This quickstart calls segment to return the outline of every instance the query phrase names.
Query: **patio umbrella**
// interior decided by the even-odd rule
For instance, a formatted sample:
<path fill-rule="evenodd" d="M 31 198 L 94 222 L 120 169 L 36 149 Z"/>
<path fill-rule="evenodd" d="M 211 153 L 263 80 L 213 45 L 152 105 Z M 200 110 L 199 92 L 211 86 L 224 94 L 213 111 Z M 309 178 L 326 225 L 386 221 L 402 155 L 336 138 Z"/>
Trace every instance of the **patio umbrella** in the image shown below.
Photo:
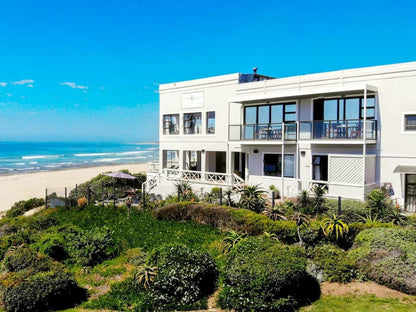
<path fill-rule="evenodd" d="M 136 179 L 136 177 L 130 175 L 123 172 L 114 172 L 112 173 L 104 174 L 104 175 L 116 178 L 129 179 Z"/>
<path fill-rule="evenodd" d="M 103 175 L 109 176 L 114 178 L 129 179 L 136 179 L 136 177 L 130 175 L 123 172 L 115 172 L 111 173 L 103 174 Z M 115 179 L 113 181 L 113 202 L 115 208 Z"/>

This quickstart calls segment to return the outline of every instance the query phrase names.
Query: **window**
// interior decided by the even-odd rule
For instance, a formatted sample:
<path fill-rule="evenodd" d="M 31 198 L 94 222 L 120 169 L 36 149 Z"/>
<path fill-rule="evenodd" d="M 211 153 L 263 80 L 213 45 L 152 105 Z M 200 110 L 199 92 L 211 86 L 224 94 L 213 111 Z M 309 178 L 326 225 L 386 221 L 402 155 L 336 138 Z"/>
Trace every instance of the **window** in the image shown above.
<path fill-rule="evenodd" d="M 179 151 L 175 150 L 163 150 L 163 168 L 174 169 L 178 169 L 179 167 Z"/>
<path fill-rule="evenodd" d="M 282 177 L 282 154 L 264 154 L 264 176 L 273 176 Z M 293 178 L 295 169 L 294 158 L 294 154 L 285 154 L 284 159 L 284 177 Z"/>
<path fill-rule="evenodd" d="M 168 115 L 164 115 L 163 118 L 163 134 L 167 135 L 172 134 L 179 134 L 179 114 L 172 114 Z"/>
<path fill-rule="evenodd" d="M 207 128 L 206 130 L 207 134 L 215 134 L 215 112 L 207 112 Z"/>
<path fill-rule="evenodd" d="M 185 113 L 184 116 L 184 134 L 200 134 L 202 133 L 201 122 L 201 113 L 199 112 L 197 113 Z"/>
<path fill-rule="evenodd" d="M 407 131 L 416 131 L 416 114 L 405 114 L 404 117 L 404 130 Z"/>
<path fill-rule="evenodd" d="M 273 123 L 292 122 L 296 121 L 296 103 L 283 103 L 281 104 L 262 105 L 254 106 L 246 106 L 244 109 L 244 124 L 248 125 L 253 124 L 266 124 Z"/>
<path fill-rule="evenodd" d="M 353 120 L 364 119 L 364 97 L 351 97 L 349 98 L 319 99 L 314 100 L 314 120 L 318 121 Z M 371 96 L 367 98 L 367 119 L 375 119 L 375 97 Z"/>
<path fill-rule="evenodd" d="M 324 155 L 317 155 L 312 157 L 313 170 L 312 177 L 313 175 L 313 180 L 320 181 L 328 181 L 328 156 Z"/>

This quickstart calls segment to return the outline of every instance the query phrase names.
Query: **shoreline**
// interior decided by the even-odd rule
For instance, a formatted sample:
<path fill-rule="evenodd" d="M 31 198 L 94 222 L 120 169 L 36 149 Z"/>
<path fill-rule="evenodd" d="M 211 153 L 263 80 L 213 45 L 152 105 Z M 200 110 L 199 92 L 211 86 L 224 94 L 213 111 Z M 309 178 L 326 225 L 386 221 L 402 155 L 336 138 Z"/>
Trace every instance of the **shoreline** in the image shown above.
<path fill-rule="evenodd" d="M 128 169 L 131 173 L 146 172 L 148 166 L 146 161 L 142 163 L 137 163 L 91 166 L 65 169 L 61 169 L 5 175 L 0 175 L 0 213 L 9 210 L 14 203 L 21 200 L 26 200 L 35 197 L 43 198 L 45 195 L 45 190 L 48 189 L 48 193 L 56 192 L 59 196 L 63 195 L 66 186 L 68 193 L 74 188 L 76 184 L 80 184 L 87 181 L 101 173 L 118 171 L 124 169 Z"/>

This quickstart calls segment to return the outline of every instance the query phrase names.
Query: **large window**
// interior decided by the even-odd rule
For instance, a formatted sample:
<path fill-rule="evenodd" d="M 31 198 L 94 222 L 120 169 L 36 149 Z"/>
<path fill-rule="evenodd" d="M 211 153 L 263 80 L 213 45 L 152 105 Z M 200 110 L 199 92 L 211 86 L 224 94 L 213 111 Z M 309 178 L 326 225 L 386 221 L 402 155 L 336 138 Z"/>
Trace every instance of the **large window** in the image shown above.
<path fill-rule="evenodd" d="M 415 131 L 416 133 L 416 114 L 405 114 L 404 117 L 404 130 L 407 131 Z"/>
<path fill-rule="evenodd" d="M 201 114 L 202 113 L 199 112 L 195 113 L 185 113 L 183 118 L 184 120 L 184 134 L 200 134 L 202 133 L 201 120 Z"/>
<path fill-rule="evenodd" d="M 282 154 L 264 154 L 264 176 L 273 176 L 282 177 Z M 293 178 L 295 170 L 294 158 L 294 154 L 284 154 L 284 177 L 288 177 Z"/>
<path fill-rule="evenodd" d="M 296 121 L 296 103 L 283 103 L 281 104 L 258 105 L 256 106 L 246 106 L 244 109 L 244 124 L 248 125 L 251 124 L 266 124 L 273 123 L 292 122 Z"/>
<path fill-rule="evenodd" d="M 163 150 L 163 168 L 174 169 L 178 169 L 179 167 L 179 151 L 175 150 Z"/>
<path fill-rule="evenodd" d="M 343 120 L 356 120 L 364 118 L 364 97 L 352 97 L 348 98 L 322 99 L 318 99 L 314 101 L 314 120 L 318 121 Z M 367 110 L 366 119 L 375 119 L 375 100 L 374 96 L 369 96 L 371 97 L 367 97 Z"/>
<path fill-rule="evenodd" d="M 207 128 L 206 130 L 207 134 L 215 134 L 215 112 L 208 112 L 206 113 L 207 117 Z"/>
<path fill-rule="evenodd" d="M 170 134 L 179 134 L 179 114 L 172 114 L 168 115 L 164 115 L 163 118 L 163 134 L 169 135 Z"/>

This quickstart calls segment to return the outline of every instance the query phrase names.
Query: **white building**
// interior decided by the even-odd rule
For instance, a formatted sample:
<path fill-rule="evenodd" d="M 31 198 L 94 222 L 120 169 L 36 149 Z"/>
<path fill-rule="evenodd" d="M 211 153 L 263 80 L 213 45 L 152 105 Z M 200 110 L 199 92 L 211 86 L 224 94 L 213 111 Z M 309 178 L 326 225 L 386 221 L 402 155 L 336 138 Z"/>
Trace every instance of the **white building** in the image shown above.
<path fill-rule="evenodd" d="M 398 203 L 410 211 L 416 211 L 416 89 L 416 62 L 346 70 L 282 78 L 274 78 L 253 74 L 233 74 L 160 85 L 160 170 L 149 178 L 148 188 L 154 188 L 153 192 L 164 194 L 173 192 L 172 182 L 178 180 L 189 180 L 197 190 L 202 186 L 208 190 L 210 185 L 229 187 L 236 184 L 260 184 L 267 191 L 272 184 L 285 196 L 294 197 L 303 189 L 309 189 L 312 183 L 321 183 L 327 185 L 329 195 L 363 200 L 370 189 L 391 182 Z"/>

